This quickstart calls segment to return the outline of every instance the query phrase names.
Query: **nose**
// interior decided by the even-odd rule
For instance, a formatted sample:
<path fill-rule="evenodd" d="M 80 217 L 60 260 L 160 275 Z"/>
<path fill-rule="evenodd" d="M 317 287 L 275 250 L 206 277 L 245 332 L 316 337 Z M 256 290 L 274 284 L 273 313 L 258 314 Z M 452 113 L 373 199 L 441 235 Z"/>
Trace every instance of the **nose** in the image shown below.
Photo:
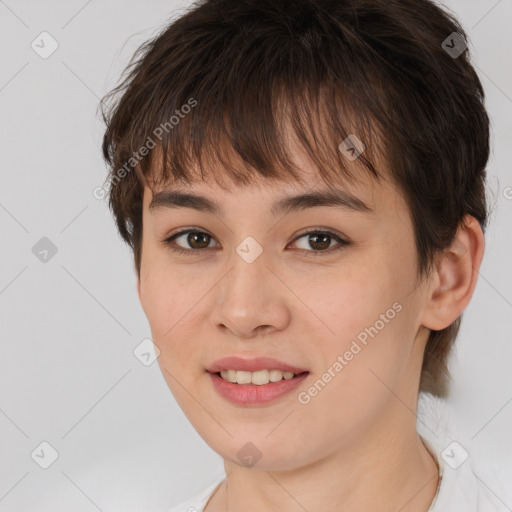
<path fill-rule="evenodd" d="M 215 288 L 216 297 L 212 315 L 212 320 L 215 326 L 240 338 L 249 338 L 285 329 L 289 323 L 291 318 L 289 305 L 292 295 L 279 278 L 276 271 L 267 265 L 267 260 L 264 252 L 253 261 L 249 263 L 237 254 L 232 259 L 233 263 L 226 275 Z"/>

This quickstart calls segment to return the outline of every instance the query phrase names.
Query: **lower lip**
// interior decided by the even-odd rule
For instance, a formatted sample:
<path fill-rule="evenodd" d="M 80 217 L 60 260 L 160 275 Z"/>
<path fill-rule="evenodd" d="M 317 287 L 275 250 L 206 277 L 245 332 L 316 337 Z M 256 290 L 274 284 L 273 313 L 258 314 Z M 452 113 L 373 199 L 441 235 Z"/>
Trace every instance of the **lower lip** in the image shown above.
<path fill-rule="evenodd" d="M 286 379 L 276 382 L 271 382 L 264 385 L 244 384 L 242 385 L 226 381 L 218 375 L 214 373 L 209 373 L 210 377 L 215 388 L 220 395 L 233 403 L 237 405 L 254 405 L 268 403 L 296 389 L 305 379 L 310 374 L 307 372 L 291 379 Z"/>

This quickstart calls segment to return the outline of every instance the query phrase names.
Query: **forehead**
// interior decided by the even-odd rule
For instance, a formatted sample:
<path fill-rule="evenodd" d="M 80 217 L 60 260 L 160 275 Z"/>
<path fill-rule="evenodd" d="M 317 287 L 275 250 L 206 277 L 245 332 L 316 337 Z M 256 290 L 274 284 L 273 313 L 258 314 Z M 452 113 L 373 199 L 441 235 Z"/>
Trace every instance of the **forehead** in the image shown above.
<path fill-rule="evenodd" d="M 245 208 L 260 208 L 274 216 L 315 207 L 331 207 L 343 212 L 370 216 L 379 211 L 379 205 L 387 201 L 383 195 L 392 193 L 366 175 L 360 180 L 349 182 L 341 179 L 339 183 L 325 183 L 320 176 L 312 174 L 305 177 L 304 182 L 284 182 L 259 178 L 249 185 L 225 187 L 209 180 L 184 183 L 169 182 L 145 189 L 144 198 L 144 207 L 149 215 L 154 215 L 158 212 L 170 209 L 188 208 L 225 218 L 234 207 L 238 210 Z"/>
<path fill-rule="evenodd" d="M 331 206 L 341 208 L 348 212 L 369 214 L 378 210 L 381 203 L 396 193 L 390 183 L 388 170 L 379 166 L 379 180 L 369 173 L 368 169 L 357 160 L 349 163 L 349 172 L 329 173 L 319 172 L 318 168 L 298 143 L 291 143 L 293 161 L 300 171 L 297 179 L 285 172 L 276 177 L 266 177 L 254 169 L 250 170 L 233 151 L 228 149 L 225 153 L 230 165 L 246 177 L 248 182 L 240 185 L 218 160 L 211 161 L 205 171 L 200 171 L 195 161 L 187 171 L 190 175 L 185 179 L 176 179 L 172 175 L 164 180 L 161 174 L 152 174 L 146 181 L 144 192 L 144 210 L 151 215 L 166 208 L 182 208 L 186 207 L 222 216 L 230 209 L 232 204 L 264 209 L 274 215 L 316 206 Z M 152 170 L 161 168 L 161 154 L 158 150 L 157 164 Z"/>
<path fill-rule="evenodd" d="M 181 201 L 180 194 L 208 197 L 210 201 L 202 201 L 203 206 L 210 211 L 220 213 L 220 205 L 245 197 L 258 196 L 258 202 L 268 209 L 270 202 L 275 213 L 284 208 L 286 204 L 275 204 L 278 197 L 302 194 L 323 194 L 325 202 L 345 202 L 355 210 L 369 210 L 374 200 L 375 193 L 380 190 L 382 181 L 387 181 L 390 175 L 386 156 L 376 138 L 371 144 L 366 139 L 361 158 L 348 154 L 343 144 L 338 144 L 339 140 L 329 140 L 329 132 L 323 124 L 316 128 L 324 137 L 324 144 L 310 146 L 299 139 L 287 114 L 278 135 L 282 138 L 284 153 L 268 153 L 269 148 L 258 140 L 250 153 L 262 166 L 265 162 L 264 156 L 271 158 L 267 165 L 273 168 L 263 169 L 256 163 L 246 159 L 247 155 L 226 136 L 202 146 L 199 154 L 181 147 L 164 147 L 157 145 L 152 151 L 152 158 L 144 172 L 150 174 L 145 178 L 150 190 L 145 190 L 144 194 L 149 196 L 145 204 L 150 211 L 172 200 Z M 358 137 L 352 134 L 343 141 L 356 139 L 360 142 Z M 186 157 L 173 160 L 174 155 L 183 153 Z M 320 120 L 310 123 L 316 126 Z M 259 154 L 266 149 L 267 154 Z M 368 168 L 372 165 L 378 170 Z M 168 160 L 164 161 L 164 154 Z"/>

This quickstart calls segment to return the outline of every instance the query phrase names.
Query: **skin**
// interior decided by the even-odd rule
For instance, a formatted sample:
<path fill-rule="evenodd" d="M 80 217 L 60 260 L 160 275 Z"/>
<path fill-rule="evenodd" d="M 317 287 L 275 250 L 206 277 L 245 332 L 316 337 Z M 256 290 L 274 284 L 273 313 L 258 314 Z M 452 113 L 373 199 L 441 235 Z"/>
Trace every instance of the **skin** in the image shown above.
<path fill-rule="evenodd" d="M 417 281 L 417 257 L 410 214 L 401 193 L 386 180 L 379 184 L 362 173 L 357 183 L 336 186 L 350 192 L 374 208 L 374 213 L 355 212 L 329 206 L 316 207 L 273 218 L 269 211 L 272 203 L 284 196 L 326 187 L 298 151 L 297 162 L 304 169 L 305 183 L 268 183 L 262 179 L 253 185 L 226 191 L 212 182 L 165 186 L 207 196 L 222 204 L 224 217 L 187 208 L 160 208 L 150 212 L 151 187 L 144 189 L 142 259 L 137 291 L 160 354 L 158 360 L 167 384 L 188 419 L 211 448 L 223 457 L 227 478 L 208 502 L 205 511 L 337 511 L 352 512 L 364 510 L 415 512 L 427 511 L 438 487 L 438 466 L 416 432 L 416 415 L 421 364 L 429 330 L 446 328 L 462 313 L 472 296 L 484 249 L 483 234 L 476 220 L 470 216 L 430 276 Z M 267 405 L 244 407 L 230 403 L 216 393 L 205 370 L 215 359 L 234 354 L 248 357 L 265 355 L 309 370 L 310 374 L 299 389 Z M 297 395 L 318 380 L 365 328 L 373 325 L 396 301 L 403 307 L 308 404 L 299 403 Z M 197 252 L 192 255 L 177 255 L 161 241 L 186 227 L 212 235 L 191 243 L 186 234 L 173 242 L 177 246 Z M 352 243 L 340 249 L 335 237 L 327 240 L 328 249 L 318 249 L 314 238 L 299 235 L 319 227 L 331 230 Z M 250 265 L 236 253 L 236 247 L 249 235 L 263 247 L 263 253 Z M 263 454 L 253 467 L 244 466 L 236 453 L 249 441 Z"/>

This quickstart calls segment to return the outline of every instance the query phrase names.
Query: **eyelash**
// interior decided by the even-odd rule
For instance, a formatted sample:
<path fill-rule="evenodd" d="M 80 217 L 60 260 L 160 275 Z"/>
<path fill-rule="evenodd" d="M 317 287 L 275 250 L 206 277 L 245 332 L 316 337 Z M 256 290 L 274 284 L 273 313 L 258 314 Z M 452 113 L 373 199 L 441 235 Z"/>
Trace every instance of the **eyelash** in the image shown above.
<path fill-rule="evenodd" d="M 314 228 L 314 229 L 301 234 L 292 241 L 294 242 L 303 237 L 313 234 L 320 234 L 327 235 L 335 239 L 340 244 L 333 249 L 331 248 L 325 250 L 315 251 L 311 251 L 303 249 L 299 249 L 299 251 L 307 253 L 307 256 L 317 257 L 326 254 L 326 253 L 331 254 L 331 253 L 344 248 L 351 244 L 332 231 L 320 228 Z M 177 254 L 183 254 L 188 256 L 192 256 L 211 248 L 197 249 L 184 249 L 174 245 L 173 243 L 174 239 L 189 233 L 197 233 L 206 235 L 213 239 L 213 237 L 206 232 L 194 229 L 187 229 L 174 234 L 162 241 L 163 244 Z"/>

